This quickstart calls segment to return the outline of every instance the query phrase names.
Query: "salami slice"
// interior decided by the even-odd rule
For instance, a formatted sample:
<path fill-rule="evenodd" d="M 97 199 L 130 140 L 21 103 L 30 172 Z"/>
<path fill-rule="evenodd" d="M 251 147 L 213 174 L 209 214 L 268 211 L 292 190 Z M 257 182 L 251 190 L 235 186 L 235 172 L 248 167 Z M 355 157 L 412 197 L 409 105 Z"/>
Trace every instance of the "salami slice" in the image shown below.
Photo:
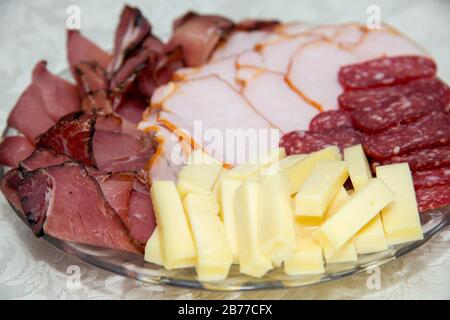
<path fill-rule="evenodd" d="M 436 63 L 431 59 L 426 57 L 416 56 L 399 56 L 395 57 L 384 57 L 375 59 L 365 62 L 342 67 L 339 72 L 339 81 L 345 90 L 365 89 L 370 88 L 393 85 L 406 83 L 412 80 L 429 77 L 433 77 L 436 73 Z"/>
<path fill-rule="evenodd" d="M 317 114 L 311 121 L 309 125 L 309 131 L 320 131 L 333 129 L 338 128 L 351 128 L 353 127 L 351 119 L 349 112 L 342 110 L 330 110 Z"/>
<path fill-rule="evenodd" d="M 280 146 L 284 147 L 287 155 L 295 154 L 310 153 L 320 150 L 328 146 L 335 145 L 341 149 L 361 143 L 361 133 L 355 129 L 349 128 L 338 128 L 331 130 L 327 130 L 315 132 L 309 131 L 293 131 L 284 135 L 280 141 Z"/>
<path fill-rule="evenodd" d="M 363 90 L 349 91 L 343 93 L 338 98 L 340 108 L 347 110 L 352 110 L 364 108 L 370 108 L 370 110 L 392 108 L 394 112 L 401 112 L 407 108 L 414 109 L 423 108 L 423 105 L 430 104 L 444 108 L 448 105 L 450 97 L 450 90 L 447 85 L 438 79 L 434 78 L 432 79 L 421 79 L 413 81 L 407 84 Z"/>
<path fill-rule="evenodd" d="M 419 211 L 422 212 L 439 208 L 446 206 L 450 204 L 450 184 L 445 185 L 435 185 L 431 187 L 417 188 L 416 191 L 416 195 Z"/>
<path fill-rule="evenodd" d="M 415 171 L 436 168 L 444 166 L 450 166 L 450 145 L 446 146 L 428 149 L 424 149 L 411 152 L 403 155 L 395 156 L 391 158 L 381 162 L 373 162 L 372 165 L 374 171 L 376 166 L 395 163 L 402 163 L 407 162 L 411 170 Z"/>
<path fill-rule="evenodd" d="M 443 167 L 439 168 L 417 171 L 413 173 L 414 186 L 417 188 L 424 187 L 431 187 L 435 185 L 450 185 L 450 167 Z"/>
<path fill-rule="evenodd" d="M 438 112 L 434 111 L 412 123 L 398 126 L 374 135 L 365 135 L 363 138 L 363 145 L 367 154 L 377 160 L 385 160 L 394 156 L 404 154 L 416 150 L 446 145 L 450 145 L 450 115 L 442 112 Z"/>

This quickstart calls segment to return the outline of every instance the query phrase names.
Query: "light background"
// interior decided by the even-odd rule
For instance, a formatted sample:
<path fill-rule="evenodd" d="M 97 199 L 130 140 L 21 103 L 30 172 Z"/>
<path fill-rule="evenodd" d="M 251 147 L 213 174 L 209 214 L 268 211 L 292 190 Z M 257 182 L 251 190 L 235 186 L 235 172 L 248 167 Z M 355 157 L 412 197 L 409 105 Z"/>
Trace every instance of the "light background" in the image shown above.
<path fill-rule="evenodd" d="M 305 299 L 314 298 L 337 299 L 381 298 L 386 299 L 441 298 L 450 299 L 450 251 L 450 231 L 448 227 L 442 233 L 414 252 L 381 268 L 381 290 L 369 290 L 366 285 L 368 274 L 359 274 L 337 281 L 307 288 L 239 293 L 217 293 L 143 284 L 108 273 L 85 264 L 59 251 L 40 239 L 36 239 L 26 226 L 17 218 L 2 196 L 0 202 L 0 298 L 69 299 L 139 298 L 144 299 L 193 299 L 197 298 L 226 299 Z M 132 5 L 138 6 L 153 25 L 154 32 L 165 39 L 169 35 L 172 20 L 189 9 L 205 13 L 217 13 L 236 19 L 251 17 L 277 18 L 283 21 L 304 20 L 319 23 L 330 23 L 366 20 L 366 8 L 372 4 L 380 6 L 382 19 L 408 35 L 429 50 L 437 61 L 440 77 L 450 84 L 450 24 L 448 18 L 450 10 L 450 1 L 444 0 L 424 1 L 351 1 L 225 0 L 201 0 L 195 1 L 179 0 L 127 1 Z M 65 33 L 66 9 L 69 4 L 79 4 L 82 15 L 82 32 L 105 48 L 111 48 L 114 31 L 123 1 L 54 1 L 50 0 L 30 1 L 16 1 L 0 0 L 0 125 L 4 127 L 7 115 L 20 93 L 29 82 L 31 69 L 39 59 L 47 59 L 51 71 L 58 72 L 66 68 Z M 66 269 L 71 265 L 79 265 L 82 272 L 82 287 L 78 289 L 68 289 Z"/>

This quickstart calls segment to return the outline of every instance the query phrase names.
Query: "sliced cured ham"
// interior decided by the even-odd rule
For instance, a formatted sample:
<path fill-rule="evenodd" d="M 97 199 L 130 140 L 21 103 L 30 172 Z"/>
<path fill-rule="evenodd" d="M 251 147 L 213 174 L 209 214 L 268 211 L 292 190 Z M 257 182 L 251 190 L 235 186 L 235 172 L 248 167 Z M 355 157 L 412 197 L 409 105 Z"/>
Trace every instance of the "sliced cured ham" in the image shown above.
<path fill-rule="evenodd" d="M 20 161 L 26 158 L 32 153 L 34 149 L 34 145 L 25 137 L 21 136 L 6 136 L 0 144 L 0 164 L 13 168 L 17 167 Z"/>
<path fill-rule="evenodd" d="M 106 69 L 111 59 L 110 54 L 103 50 L 94 43 L 82 35 L 79 31 L 73 30 L 67 30 L 67 53 L 68 61 L 71 67 L 75 67 L 77 65 L 81 62 L 95 62 L 99 64 L 103 69 Z"/>
<path fill-rule="evenodd" d="M 291 35 L 295 35 L 307 32 L 311 30 L 311 29 L 315 27 L 313 24 L 304 22 L 299 22 L 295 21 L 297 22 L 284 23 L 280 25 L 275 28 L 275 31 L 281 34 L 290 36 Z"/>
<path fill-rule="evenodd" d="M 236 77 L 236 81 L 243 87 L 245 87 L 247 83 L 256 77 L 261 73 L 267 71 L 265 70 L 260 68 L 252 67 L 247 67 L 243 66 L 245 67 L 239 67 L 237 70 Z"/>
<path fill-rule="evenodd" d="M 236 80 L 236 57 L 231 57 L 216 61 L 210 62 L 200 67 L 196 68 L 186 68 L 178 70 L 174 75 L 175 79 L 184 80 L 195 79 L 211 75 L 217 75 L 222 79 L 226 81 L 236 90 L 240 90 L 241 86 Z"/>
<path fill-rule="evenodd" d="M 200 15 L 191 12 L 178 19 L 174 24 L 174 29 L 173 34 L 167 45 L 170 50 L 180 46 L 182 48 L 187 66 L 192 67 L 197 67 L 208 61 L 214 50 L 222 39 L 233 29 L 234 23 L 227 19 L 219 16 Z"/>
<path fill-rule="evenodd" d="M 352 52 L 341 48 L 337 45 L 328 41 L 320 41 L 311 43 L 299 48 L 293 57 L 291 63 L 287 76 L 289 82 L 306 100 L 321 110 L 328 110 L 337 109 L 337 99 L 342 91 L 337 75 L 341 67 L 355 63 L 358 61 Z"/>
<path fill-rule="evenodd" d="M 360 61 L 366 61 L 385 56 L 401 56 L 408 55 L 429 56 L 429 53 L 410 39 L 389 27 L 384 26 L 383 28 L 379 29 L 369 30 L 365 35 L 363 39 L 359 45 L 355 47 L 353 51 Z"/>
<path fill-rule="evenodd" d="M 245 133 L 257 134 L 260 129 L 267 135 L 262 139 L 257 139 L 255 148 L 262 145 L 268 148 L 270 132 L 267 131 L 275 127 L 266 119 L 245 99 L 226 82 L 215 75 L 202 78 L 178 83 L 175 90 L 162 101 L 158 101 L 155 107 L 160 105 L 161 111 L 158 117 L 158 121 L 173 131 L 179 129 L 188 136 L 192 138 L 194 143 L 203 147 L 206 151 L 220 160 L 227 163 L 235 163 L 236 151 L 227 152 L 223 143 L 224 138 L 227 131 L 244 138 Z M 200 132 L 201 137 L 195 137 L 194 132 L 195 126 Z M 243 150 L 244 153 L 249 150 Z"/>
<path fill-rule="evenodd" d="M 259 43 L 268 37 L 272 33 L 267 31 L 235 31 L 228 37 L 227 41 L 214 51 L 214 53 L 211 59 L 214 61 L 220 60 L 234 56 L 248 50 L 252 50 Z"/>
<path fill-rule="evenodd" d="M 271 72 L 263 72 L 249 80 L 242 92 L 243 94 L 258 111 L 265 117 L 271 120 L 272 123 L 284 133 L 295 130 L 304 130 L 308 128 L 309 123 L 313 117 L 320 112 L 305 101 L 287 85 L 282 74 Z"/>
<path fill-rule="evenodd" d="M 45 234 L 64 240 L 133 252 L 140 252 L 133 244 L 125 226 L 112 208 L 105 199 L 98 184 L 81 165 L 73 162 L 69 162 L 58 166 L 54 166 L 44 169 L 40 169 L 25 174 L 24 180 L 17 189 L 25 216 L 32 230 L 39 236 Z"/>
<path fill-rule="evenodd" d="M 71 160 L 71 158 L 63 154 L 58 153 L 50 149 L 38 148 L 27 158 L 20 162 L 20 168 L 24 171 L 32 171 L 40 168 L 44 168 L 55 165 L 58 165 Z"/>
<path fill-rule="evenodd" d="M 263 65 L 266 69 L 283 73 L 287 72 L 290 61 L 295 51 L 300 47 L 310 42 L 319 40 L 321 36 L 310 34 L 302 34 L 294 37 L 289 37 L 275 41 L 268 41 L 257 46 L 256 48 L 257 52 L 261 55 L 261 59 L 264 63 Z"/>
<path fill-rule="evenodd" d="M 23 179 L 23 173 L 18 169 L 11 169 L 3 176 L 0 184 L 0 188 L 3 194 L 7 200 L 13 207 L 23 220 L 25 220 L 21 203 L 19 196 L 17 193 L 17 188 L 20 183 Z"/>
<path fill-rule="evenodd" d="M 46 111 L 54 121 L 58 121 L 62 117 L 70 113 L 80 109 L 80 99 L 76 87 L 65 80 L 50 73 L 46 67 L 47 63 L 44 61 L 40 61 L 35 67 L 32 74 L 32 81 L 36 86 L 39 91 L 45 106 Z"/>

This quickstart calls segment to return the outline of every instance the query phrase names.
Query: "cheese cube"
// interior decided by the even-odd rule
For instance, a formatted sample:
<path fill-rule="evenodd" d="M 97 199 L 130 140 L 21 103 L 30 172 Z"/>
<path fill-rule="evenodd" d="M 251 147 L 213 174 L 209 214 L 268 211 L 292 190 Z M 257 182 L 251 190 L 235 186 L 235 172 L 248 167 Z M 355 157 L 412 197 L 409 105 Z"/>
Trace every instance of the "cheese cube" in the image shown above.
<path fill-rule="evenodd" d="M 190 223 L 198 257 L 196 265 L 197 274 L 199 281 L 216 281 L 223 280 L 227 277 L 232 261 L 232 256 L 224 226 L 218 215 L 219 208 L 215 196 L 189 193 L 183 200 L 184 207 Z"/>
<path fill-rule="evenodd" d="M 288 275 L 295 276 L 299 275 L 318 274 L 325 273 L 322 252 L 322 245 L 314 239 L 311 234 L 312 230 L 300 224 L 297 224 L 296 229 L 296 247 L 293 253 L 284 263 L 284 272 Z"/>
<path fill-rule="evenodd" d="M 258 174 L 263 170 L 267 170 L 267 166 L 268 167 L 282 159 L 286 156 L 284 148 L 275 148 L 257 156 L 248 163 L 241 164 L 236 166 L 228 171 L 227 175 L 232 178 L 237 179 L 244 181 Z"/>
<path fill-rule="evenodd" d="M 282 172 L 289 178 L 291 187 L 291 194 L 295 194 L 300 188 L 308 175 L 316 164 L 322 161 L 331 160 L 341 160 L 339 150 L 336 146 L 331 146 L 324 149 L 310 154 L 300 161 L 296 162 L 292 165 L 288 167 L 284 168 Z"/>
<path fill-rule="evenodd" d="M 327 242 L 323 244 L 323 254 L 325 259 L 327 263 L 332 263 L 353 262 L 357 260 L 357 254 L 354 242 L 352 238 L 340 248 L 336 250 L 334 248 L 330 248 L 329 244 Z M 350 197 L 344 187 L 341 187 L 337 194 L 333 200 L 330 204 L 325 215 L 325 219 L 329 219 L 348 201 Z"/>
<path fill-rule="evenodd" d="M 371 253 L 386 250 L 387 248 L 387 244 L 380 215 L 378 214 L 354 236 L 354 241 L 357 252 L 361 254 Z M 359 190 L 371 180 L 372 174 L 368 162 L 361 145 L 358 145 L 350 147 L 344 149 L 344 158 L 347 164 L 349 175 L 355 190 Z"/>
<path fill-rule="evenodd" d="M 344 158 L 345 162 L 346 162 L 350 178 L 355 190 L 359 190 L 368 183 L 372 176 L 368 161 L 366 157 L 363 149 L 361 144 L 350 147 L 343 149 Z"/>
<path fill-rule="evenodd" d="M 268 177 L 260 182 L 260 186 L 258 220 L 258 242 L 261 253 L 265 255 L 275 265 L 279 266 L 285 259 L 291 255 L 296 243 L 294 221 L 289 190 L 289 180 L 283 175 L 279 173 Z"/>
<path fill-rule="evenodd" d="M 261 153 L 257 158 L 252 161 L 257 163 L 264 167 L 276 162 L 286 157 L 285 149 L 281 147 L 277 148 L 271 149 L 266 152 Z"/>
<path fill-rule="evenodd" d="M 254 163 L 244 163 L 246 164 L 241 164 L 237 166 L 236 166 L 228 171 L 227 176 L 231 178 L 243 181 L 259 173 L 261 167 L 260 164 Z"/>
<path fill-rule="evenodd" d="M 150 192 L 158 226 L 161 244 L 164 267 L 168 269 L 191 267 L 195 265 L 197 254 L 187 219 L 185 215 L 180 197 L 173 181 L 157 180 L 152 183 Z"/>
<path fill-rule="evenodd" d="M 235 214 L 235 192 L 241 184 L 242 182 L 239 180 L 232 179 L 226 176 L 221 179 L 219 190 L 219 195 L 218 199 L 220 206 L 220 215 L 225 227 L 225 228 L 233 258 L 234 263 L 239 263 L 239 257 L 237 241 L 237 236 Z"/>
<path fill-rule="evenodd" d="M 381 209 L 385 207 L 394 200 L 395 194 L 389 189 L 385 183 L 378 179 L 372 179 L 369 183 L 360 190 L 353 193 L 349 200 L 331 217 L 326 221 L 314 232 L 314 236 L 323 243 L 327 243 L 331 248 L 336 250 L 340 248 L 378 213 Z"/>
<path fill-rule="evenodd" d="M 160 241 L 159 230 L 158 225 L 154 230 L 150 238 L 149 239 L 146 244 L 145 251 L 144 259 L 145 261 L 159 265 L 164 265 L 162 254 L 162 250 Z"/>
<path fill-rule="evenodd" d="M 423 233 L 420 221 L 415 193 L 411 173 L 407 163 L 378 166 L 376 170 L 377 177 L 389 186 L 397 195 L 394 201 L 388 206 L 383 209 L 381 215 L 385 233 L 389 245 L 393 245 L 411 241 L 419 240 L 423 239 Z"/>
<path fill-rule="evenodd" d="M 238 250 L 239 254 L 240 272 L 255 277 L 261 277 L 272 268 L 271 262 L 259 251 L 258 244 L 258 238 L 257 231 L 258 221 L 259 185 L 257 181 L 246 181 L 235 191 L 235 214 L 237 237 Z"/>
<path fill-rule="evenodd" d="M 215 182 L 222 169 L 222 164 L 213 158 L 204 153 L 200 150 L 195 150 L 188 159 L 188 164 L 183 167 L 179 172 L 177 188 L 182 198 L 188 193 L 199 193 L 206 194 L 211 193 Z"/>
<path fill-rule="evenodd" d="M 297 216 L 318 218 L 319 219 L 323 219 L 324 214 L 328 206 L 344 183 L 348 177 L 348 174 L 345 162 L 341 161 L 323 161 L 315 165 L 315 166 L 302 185 L 295 198 L 295 213 Z"/>
<path fill-rule="evenodd" d="M 270 175 L 278 173 L 284 173 L 283 171 L 292 166 L 296 163 L 305 158 L 308 155 L 302 154 L 297 154 L 295 155 L 291 155 L 273 163 L 267 167 L 261 170 L 260 174 L 263 175 Z"/>

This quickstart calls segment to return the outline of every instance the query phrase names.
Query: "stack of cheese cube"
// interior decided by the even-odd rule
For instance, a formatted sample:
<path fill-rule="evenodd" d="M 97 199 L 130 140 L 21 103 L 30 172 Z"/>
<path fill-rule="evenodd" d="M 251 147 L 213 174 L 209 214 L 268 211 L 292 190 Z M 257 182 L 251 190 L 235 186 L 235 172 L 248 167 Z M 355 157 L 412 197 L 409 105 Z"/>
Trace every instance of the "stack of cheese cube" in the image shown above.
<path fill-rule="evenodd" d="M 385 250 L 391 245 L 422 239 L 423 237 L 411 174 L 407 164 L 397 164 L 378 167 L 374 179 L 361 145 L 345 148 L 342 157 L 337 147 L 331 147 L 306 155 L 285 156 L 284 149 L 275 149 L 260 157 L 255 162 L 239 165 L 227 171 L 220 163 L 200 151 L 194 151 L 185 167 L 180 171 L 177 185 L 171 181 L 154 181 L 151 188 L 151 195 L 158 225 L 147 244 L 145 255 L 146 261 L 162 265 L 167 269 L 195 267 L 200 281 L 216 281 L 225 279 L 232 264 L 238 264 L 240 272 L 255 277 L 263 277 L 269 270 L 282 266 L 287 275 L 321 274 L 325 272 L 325 264 L 333 263 L 356 262 L 359 254 L 373 253 Z M 355 190 L 346 190 L 343 185 L 349 177 Z"/>

